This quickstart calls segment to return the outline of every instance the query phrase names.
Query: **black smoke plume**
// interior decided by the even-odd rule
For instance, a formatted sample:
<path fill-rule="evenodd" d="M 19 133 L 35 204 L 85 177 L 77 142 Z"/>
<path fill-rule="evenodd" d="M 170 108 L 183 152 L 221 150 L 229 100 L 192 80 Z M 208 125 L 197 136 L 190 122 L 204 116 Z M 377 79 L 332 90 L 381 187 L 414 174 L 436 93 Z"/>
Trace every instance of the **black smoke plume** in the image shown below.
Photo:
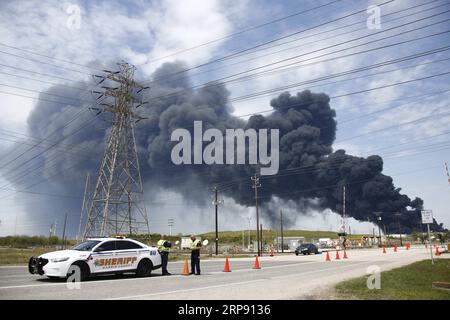
<path fill-rule="evenodd" d="M 177 81 L 155 82 L 145 98 L 151 102 L 147 108 L 141 108 L 141 115 L 148 118 L 135 127 L 142 174 L 148 197 L 160 190 L 169 190 L 180 194 L 191 203 L 201 206 L 210 206 L 210 198 L 206 187 L 217 185 L 223 194 L 243 206 L 254 206 L 254 195 L 249 177 L 258 169 L 251 165 L 173 165 L 170 156 L 171 150 L 175 143 L 170 141 L 171 131 L 183 127 L 192 132 L 194 120 L 202 120 L 204 129 L 217 128 L 223 132 L 228 128 L 280 129 L 280 170 L 278 175 L 261 177 L 262 187 L 259 191 L 262 215 L 275 224 L 278 213 L 272 204 L 276 201 L 295 209 L 298 215 L 304 214 L 307 209 L 330 210 L 342 215 L 342 188 L 346 186 L 346 215 L 361 221 L 370 221 L 387 228 L 388 233 L 397 232 L 400 223 L 402 233 L 421 229 L 420 212 L 424 202 L 419 198 L 411 199 L 394 186 L 392 178 L 383 174 L 383 159 L 376 155 L 364 158 L 349 155 L 343 150 L 332 151 L 337 125 L 329 97 L 323 93 L 313 93 L 307 90 L 293 94 L 286 92 L 271 100 L 272 113 L 265 115 L 255 115 L 246 120 L 232 116 L 233 109 L 228 100 L 230 94 L 224 85 L 216 84 L 195 90 L 189 89 L 193 84 L 186 78 Z M 28 123 L 29 135 L 41 139 L 52 133 L 51 137 L 30 153 L 36 154 L 90 120 L 90 124 L 28 163 L 14 171 L 14 165 L 6 167 L 3 173 L 16 189 L 37 190 L 50 194 L 66 194 L 74 197 L 43 197 L 31 194 L 24 199 L 31 215 L 50 213 L 57 208 L 72 208 L 74 212 L 79 212 L 84 185 L 84 177 L 87 171 L 95 178 L 99 167 L 109 124 L 105 117 L 94 118 L 95 112 L 84 111 L 74 100 L 64 105 L 40 101 L 29 116 Z M 153 75 L 156 80 L 186 68 L 181 62 L 164 64 Z M 61 86 L 56 86 L 46 92 L 80 99 L 80 92 Z M 17 172 L 33 172 L 23 179 L 17 179 Z M 63 126 L 79 112 L 80 116 L 68 126 Z M 435 222 L 431 227 L 435 230 L 442 230 L 442 225 Z M 15 150 L 25 150 L 30 146 L 14 145 Z M 3 159 L 11 158 L 11 151 Z M 88 86 L 85 82 L 78 86 Z"/>

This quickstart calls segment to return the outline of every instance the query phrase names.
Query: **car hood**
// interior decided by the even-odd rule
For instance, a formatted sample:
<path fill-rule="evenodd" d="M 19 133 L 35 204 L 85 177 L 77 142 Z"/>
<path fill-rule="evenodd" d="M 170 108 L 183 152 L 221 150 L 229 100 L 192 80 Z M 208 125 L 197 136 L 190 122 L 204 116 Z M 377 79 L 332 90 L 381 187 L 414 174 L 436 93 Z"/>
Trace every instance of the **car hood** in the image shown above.
<path fill-rule="evenodd" d="M 60 250 L 58 251 L 57 251 L 46 253 L 40 256 L 41 258 L 48 259 L 53 259 L 67 257 L 71 258 L 75 257 L 79 258 L 79 257 L 83 258 L 86 257 L 86 259 L 89 255 L 91 253 L 87 251 L 69 250 Z"/>

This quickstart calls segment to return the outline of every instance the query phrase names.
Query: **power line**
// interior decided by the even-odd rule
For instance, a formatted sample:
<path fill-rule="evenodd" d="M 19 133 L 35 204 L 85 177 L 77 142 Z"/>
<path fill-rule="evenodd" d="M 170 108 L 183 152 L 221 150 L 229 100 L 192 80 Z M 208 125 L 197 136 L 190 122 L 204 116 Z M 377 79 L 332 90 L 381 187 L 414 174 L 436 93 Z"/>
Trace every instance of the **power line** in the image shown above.
<path fill-rule="evenodd" d="M 237 82 L 244 81 L 248 79 L 266 75 L 295 68 L 295 69 L 320 63 L 327 62 L 356 55 L 369 52 L 376 51 L 382 49 L 386 49 L 386 48 L 404 44 L 407 43 L 425 39 L 430 36 L 424 36 L 426 37 L 421 37 L 396 43 L 375 48 L 361 51 L 354 53 L 341 56 L 333 58 L 326 59 L 319 61 L 301 65 L 287 68 L 285 69 L 274 69 L 276 70 L 269 73 L 257 73 L 254 75 L 247 76 L 235 79 L 227 82 Z M 431 35 L 432 36 L 442 35 L 450 32 L 450 30 L 442 32 Z M 307 59 L 303 61 L 311 60 L 312 59 Z M 213 86 L 215 85 L 210 85 Z"/>
<path fill-rule="evenodd" d="M 447 113 L 439 113 L 441 114 L 437 114 L 420 118 L 415 120 L 399 124 L 385 128 L 368 132 L 363 134 L 364 135 L 366 135 L 374 133 L 380 131 L 384 131 L 395 127 L 399 127 L 404 125 L 408 125 L 408 124 L 421 122 L 425 120 L 428 120 L 436 116 L 444 116 L 449 114 Z M 450 133 L 450 131 L 448 132 L 442 133 L 434 136 L 428 137 L 428 139 L 434 137 L 442 136 L 442 135 Z M 387 148 L 397 147 L 396 146 L 412 143 L 410 141 L 409 143 L 397 144 L 394 145 Z M 230 184 L 228 183 L 230 182 L 226 182 L 219 185 L 223 190 L 224 185 Z M 416 103 L 420 100 L 416 100 L 418 101 L 413 101 L 406 103 L 407 104 L 414 103 L 412 102 Z M 376 149 L 371 151 L 371 152 L 384 149 L 386 148 L 382 148 L 380 149 Z M 246 179 L 240 179 L 242 180 L 237 180 L 237 182 L 240 182 Z M 236 181 L 231 181 L 231 185 L 233 185 Z M 304 167 L 297 167 L 301 169 L 304 169 Z M 447 93 L 450 89 L 448 90 L 443 91 Z M 384 111 L 388 110 L 387 108 L 382 111 Z M 285 169 L 291 171 L 292 169 Z M 398 106 L 406 105 L 402 104 Z M 424 139 L 418 139 L 420 140 L 418 141 L 422 140 Z M 360 118 L 362 117 L 358 117 L 356 118 Z M 357 137 L 361 136 L 361 135 L 357 136 Z M 311 166 L 307 166 L 307 168 L 309 167 Z M 293 168 L 293 169 L 297 169 L 297 168 Z M 320 128 L 323 129 L 323 127 Z M 373 113 L 369 114 L 370 115 Z"/>
<path fill-rule="evenodd" d="M 314 38 L 314 40 L 309 42 L 303 43 L 301 45 L 297 45 L 293 47 L 289 47 L 262 55 L 254 57 L 251 59 L 242 60 L 232 64 L 228 64 L 228 66 L 250 61 L 285 51 L 295 49 L 309 45 L 315 43 L 321 42 L 325 40 L 333 39 L 339 36 L 343 35 L 347 35 L 354 32 L 359 31 L 367 30 L 367 26 L 360 28 L 348 31 L 343 33 L 335 34 L 329 37 L 318 39 L 314 37 L 321 34 L 328 33 L 362 23 L 366 23 L 368 19 L 364 19 L 359 21 L 316 33 L 295 39 L 284 42 L 275 46 L 264 48 L 264 50 L 270 49 L 282 45 L 310 38 Z M 439 7 L 447 5 L 448 4 L 443 4 L 415 12 L 392 19 L 388 20 L 383 20 L 384 24 L 403 19 L 412 16 L 423 13 L 427 11 L 435 9 Z M 436 1 L 438 0 L 434 0 L 429 2 L 420 4 L 383 15 L 383 17 L 389 16 L 395 14 L 413 9 Z M 219 70 L 217 68 L 212 70 Z"/>
<path fill-rule="evenodd" d="M 366 90 L 372 91 L 371 90 L 379 89 L 380 87 L 376 88 L 372 88 Z M 394 84 L 390 84 L 392 85 L 382 86 L 383 88 L 389 86 L 396 85 Z M 293 107 L 296 105 L 288 105 L 290 106 L 286 106 L 289 107 Z M 416 79 L 413 81 L 417 81 L 422 79 L 422 78 L 420 79 Z M 411 82 L 413 80 L 408 80 L 410 81 L 406 81 L 403 83 L 407 82 Z M 348 93 L 351 94 L 355 94 L 353 93 Z M 427 78 L 429 77 L 425 77 L 423 78 Z"/>
<path fill-rule="evenodd" d="M 404 122 L 390 126 L 375 130 L 367 132 L 361 134 L 346 138 L 345 138 L 335 142 L 337 143 L 350 140 L 351 140 L 365 136 L 369 134 L 372 134 L 384 131 L 391 128 L 396 128 L 400 126 L 417 123 L 418 122 L 439 116 L 445 116 L 450 115 L 450 112 L 443 112 L 441 113 L 433 114 L 410 121 Z"/>
<path fill-rule="evenodd" d="M 279 22 L 286 20 L 293 17 L 325 7 L 341 1 L 343 0 L 336 0 L 311 8 L 304 10 L 279 18 L 258 25 L 243 29 L 216 39 L 205 42 L 185 49 L 180 50 L 164 56 L 152 59 L 152 61 L 137 65 L 140 66 L 148 64 L 170 57 L 183 53 L 199 48 L 204 46 L 236 36 L 251 31 Z"/>
<path fill-rule="evenodd" d="M 31 70 L 20 68 L 18 67 L 5 64 L 0 64 L 0 66 L 10 68 L 16 70 L 22 71 L 39 75 L 48 77 L 62 80 L 70 82 L 79 82 L 79 80 L 75 80 L 63 77 L 58 76 L 56 75 L 52 75 Z"/>
<path fill-rule="evenodd" d="M 444 22 L 448 22 L 448 19 L 441 21 L 424 26 L 420 27 L 414 29 L 401 32 L 394 35 L 387 36 L 379 39 L 372 40 L 372 41 L 331 52 L 330 52 L 301 61 L 298 61 L 274 68 L 267 70 L 262 71 L 263 74 L 266 74 L 272 71 L 277 71 L 281 68 L 285 68 L 289 66 L 295 65 L 299 63 L 322 57 L 363 46 L 394 37 L 408 33 L 439 24 Z M 342 44 L 347 43 L 367 37 L 367 36 L 363 36 L 346 41 L 342 43 L 337 44 L 315 50 L 278 61 L 267 64 L 244 71 L 225 77 L 221 78 L 215 81 L 220 81 L 246 73 L 264 68 L 278 63 L 283 62 L 306 55 L 324 50 L 329 49 Z M 425 38 L 427 38 L 431 35 L 427 35 L 426 37 L 415 38 L 411 40 L 408 40 L 408 42 L 415 41 Z M 244 76 L 245 78 L 252 77 L 257 74 L 262 74 L 260 73 L 254 73 L 256 74 Z M 390 46 L 402 44 L 407 42 L 401 42 L 390 45 Z M 438 35 L 450 32 L 450 30 L 445 32 L 434 34 Z M 394 29 L 390 28 L 380 32 L 384 32 Z M 369 36 L 379 34 L 374 32 L 374 34 L 368 35 Z M 405 25 L 393 27 L 396 28 L 404 26 Z M 230 81 L 232 82 L 238 80 L 234 79 Z M 423 19 L 420 19 L 413 22 L 416 22 Z M 284 71 L 287 69 L 282 69 L 280 70 Z M 450 13 L 450 10 L 445 11 Z M 244 79 L 244 77 L 240 77 L 242 78 L 237 79 Z M 379 48 L 385 48 L 385 46 Z M 374 50 L 373 48 L 368 50 Z M 353 56 L 356 53 L 352 53 Z"/>
<path fill-rule="evenodd" d="M 326 162 L 317 163 L 313 165 L 302 166 L 287 168 L 278 172 L 275 176 L 279 177 L 281 176 L 288 175 L 291 173 L 296 172 L 304 174 L 306 173 L 310 173 L 317 170 L 328 170 L 333 168 L 337 168 L 341 163 L 347 161 L 347 158 L 339 158 L 332 161 Z M 233 186 L 237 183 L 241 183 L 248 180 L 244 178 L 243 179 L 233 180 L 227 181 L 217 186 L 222 190 L 229 188 Z M 439 136 L 450 133 L 450 131 L 443 133 L 433 136 L 427 138 L 427 139 Z M 264 176 L 261 178 L 265 179 L 273 176 Z M 399 145 L 398 144 L 388 147 L 389 148 L 395 147 Z M 375 149 L 370 152 L 384 149 L 382 148 L 378 149 Z M 412 147 L 412 150 L 416 150 L 417 147 Z M 414 142 L 404 143 L 405 144 L 409 144 Z M 370 161 L 370 159 L 366 159 L 366 161 Z M 442 149 L 438 149 L 439 152 Z M 398 125 L 401 126 L 402 124 Z M 322 166 L 324 167 L 317 167 Z"/>
<path fill-rule="evenodd" d="M 89 100 L 85 100 L 78 98 L 64 96 L 52 93 L 45 92 L 33 89 L 30 89 L 18 86 L 9 85 L 1 83 L 0 82 L 0 86 L 2 86 L 17 89 L 26 91 L 35 92 L 41 94 L 42 94 L 68 99 L 83 102 L 90 103 L 93 102 Z"/>
<path fill-rule="evenodd" d="M 41 195 L 45 195 L 57 197 L 61 196 L 61 195 L 49 193 L 43 193 L 30 191 L 22 190 L 11 189 L 7 189 L 7 190 L 11 190 L 17 192 L 23 192 L 33 194 Z M 444 150 L 450 148 L 448 147 L 446 148 L 442 148 L 425 152 L 415 153 L 417 154 L 421 154 L 429 152 L 434 152 Z M 321 170 L 329 170 L 333 168 L 333 167 L 337 165 L 335 163 L 333 166 L 329 166 L 325 168 L 318 168 Z M 408 156 L 408 157 L 413 155 L 408 154 L 406 155 L 401 155 L 401 157 Z M 225 190 L 230 188 L 230 185 L 229 187 L 221 188 L 221 190 Z M 70 196 L 62 195 L 63 197 L 68 198 L 66 197 L 79 198 Z M 264 176 L 268 178 L 273 177 L 277 177 L 275 176 Z M 246 182 L 249 178 L 245 179 L 241 179 L 241 181 L 245 180 Z M 341 162 L 345 161 L 347 159 L 342 159 Z M 162 200 L 170 200 L 168 199 L 159 199 Z M 314 165 L 312 166 L 307 166 L 310 167 L 316 166 Z M 292 174 L 296 174 L 294 171 Z M 285 169 L 288 170 L 292 170 L 290 169 Z M 0 188 L 1 189 L 6 189 L 4 188 Z M 369 161 L 371 160 L 367 160 L 365 161 Z M 280 176 L 280 174 L 277 175 Z M 434 166 L 437 167 L 439 166 Z"/>
<path fill-rule="evenodd" d="M 309 172 L 310 173 L 317 170 L 329 170 L 337 167 L 341 163 L 348 160 L 346 159 L 338 159 L 331 162 L 299 167 L 289 168 L 282 170 L 275 176 L 279 177 L 288 175 L 297 174 L 303 173 L 304 174 Z M 225 190 L 231 187 L 237 183 L 235 182 L 240 182 L 244 181 L 248 182 L 246 177 L 245 179 L 235 180 L 220 184 L 220 190 Z M 429 150 L 433 152 L 444 150 L 449 148 L 439 148 L 434 150 Z M 314 168 L 318 165 L 327 165 L 327 167 Z M 43 180 L 42 182 L 36 183 L 31 186 L 33 186 L 41 183 L 47 180 Z M 427 137 L 427 139 L 435 137 L 433 136 Z M 418 148 L 414 147 L 411 149 L 415 150 Z M 370 159 L 365 160 L 370 162 Z M 447 135 L 448 133 L 442 133 Z M 266 176 L 262 177 L 266 179 Z M 165 200 L 164 198 L 159 200 Z M 406 156 L 411 156 L 409 155 L 403 155 Z M 443 135 L 441 134 L 436 136 Z M 378 150 L 376 149 L 371 151 Z M 400 150 L 403 152 L 404 150 Z M 30 186 L 26 188 L 30 188 Z M 423 153 L 425 152 L 420 152 Z"/>
<path fill-rule="evenodd" d="M 410 56 L 383 62 L 372 65 L 349 70 L 317 78 L 286 85 L 257 92 L 248 94 L 231 99 L 230 102 L 246 100 L 253 98 L 258 98 L 272 95 L 274 93 L 290 89 L 301 87 L 308 85 L 308 88 L 318 87 L 354 80 L 397 71 L 440 62 L 446 61 L 450 58 L 446 58 L 402 67 L 385 71 L 377 72 L 355 77 L 347 78 L 340 80 L 317 84 L 312 86 L 307 84 L 319 82 L 326 80 L 340 77 L 373 69 L 378 68 L 397 63 L 415 59 L 429 55 L 446 51 L 450 49 L 450 45 L 449 47 L 442 48 L 421 54 L 415 54 Z"/>
<path fill-rule="evenodd" d="M 444 93 L 449 91 L 450 89 L 446 90 L 443 90 L 435 92 L 428 93 L 423 95 L 416 95 L 408 97 L 406 97 L 403 99 L 416 98 L 420 97 L 422 99 L 420 99 L 406 103 L 404 103 L 393 107 L 398 107 L 415 102 L 415 103 L 425 98 L 429 98 L 431 96 Z M 39 169 L 40 165 L 39 165 L 33 170 L 30 171 L 37 171 L 35 170 Z M 83 149 L 76 152 L 77 154 L 82 155 L 80 154 Z M 391 99 L 391 101 L 394 101 L 399 99 Z M 72 168 L 70 167 L 65 169 L 68 170 Z M 24 177 L 23 173 L 21 177 L 18 178 L 22 178 Z M 47 180 L 43 180 L 41 183 L 46 181 Z M 87 147 L 83 148 L 87 150 Z M 56 166 L 59 163 L 55 163 Z M 51 178 L 53 176 L 51 176 L 47 178 Z M 36 185 L 35 183 L 31 186 Z M 72 167 L 76 166 L 76 164 L 73 166 Z M 27 172 L 25 172 L 26 176 Z M 386 109 L 382 110 L 385 111 Z M 56 160 L 56 156 L 55 159 L 53 160 Z M 48 163 L 45 164 L 48 165 Z M 54 166 L 49 167 L 50 168 Z M 359 118 L 361 117 L 356 117 Z"/>
<path fill-rule="evenodd" d="M 20 48 L 16 46 L 9 45 L 4 43 L 0 43 L 0 46 L 4 46 L 5 47 L 10 48 L 24 52 L 31 54 L 36 55 L 54 60 L 79 66 L 89 69 L 93 69 L 99 71 L 103 71 L 100 69 L 98 69 L 94 67 L 81 64 L 68 60 L 57 58 L 56 57 L 47 55 L 26 49 Z"/>
<path fill-rule="evenodd" d="M 302 45 L 281 50 L 249 59 L 240 61 L 223 66 L 192 74 L 189 76 L 193 76 L 209 72 L 218 70 L 232 66 L 238 64 L 246 62 L 254 61 L 256 59 L 277 53 L 287 50 L 293 49 L 313 43 L 317 43 L 329 39 L 334 38 L 340 35 L 351 33 L 355 31 L 361 30 L 365 30 L 368 28 L 366 27 L 359 29 L 321 39 L 314 38 L 314 41 L 309 43 L 303 43 Z M 258 50 L 257 51 L 270 49 L 270 48 L 279 46 L 288 43 L 308 38 L 313 37 L 320 34 L 326 33 L 351 26 L 362 22 L 366 22 L 366 18 L 364 20 L 349 24 L 329 30 L 310 35 L 293 40 Z M 421 13 L 440 7 L 448 4 L 442 4 L 444 5 L 439 5 L 432 8 L 426 9 L 410 14 L 386 21 L 384 21 L 385 24 L 390 22 Z M 429 2 L 417 5 L 404 9 L 384 15 L 387 16 L 415 8 L 437 1 L 438 0 L 434 0 Z M 187 75 L 182 77 L 173 79 L 172 81 L 176 81 L 178 80 L 187 78 Z M 155 79 L 149 83 L 159 82 L 157 77 L 155 81 Z M 164 80 L 165 76 L 161 79 Z M 171 75 L 167 76 L 170 78 Z M 254 52 L 250 52 L 249 54 Z"/>
<path fill-rule="evenodd" d="M 311 192 L 325 190 L 338 187 L 342 187 L 341 186 L 340 184 L 332 184 L 334 185 L 329 185 L 321 187 L 306 189 L 298 191 L 289 192 L 281 193 L 277 193 L 276 196 L 279 197 L 279 196 L 295 194 Z M 370 181 L 374 178 L 373 177 L 369 179 L 363 179 L 354 181 L 346 182 L 346 185 L 349 185 L 358 184 Z M 412 170 L 396 174 L 395 173 L 396 176 L 404 174 L 408 174 L 426 170 L 430 169 L 431 167 L 429 168 L 424 168 L 416 170 Z M 272 195 L 268 196 L 259 196 L 259 199 L 268 198 L 272 197 Z M 245 198 L 247 199 L 243 199 L 243 201 L 252 199 L 250 198 Z M 439 166 L 435 166 L 431 168 L 436 168 Z"/>
<path fill-rule="evenodd" d="M 70 102 L 66 102 L 51 100 L 45 98 L 29 96 L 11 92 L 1 91 L 0 89 L 0 93 L 24 98 L 35 100 L 48 102 L 57 104 L 61 105 L 62 104 L 70 104 Z"/>
<path fill-rule="evenodd" d="M 396 83 L 379 87 L 375 88 L 369 88 L 371 89 L 362 90 L 365 92 L 375 90 L 382 88 L 387 88 L 385 87 L 393 86 L 399 84 L 409 83 L 409 82 L 421 80 L 423 79 L 433 77 L 438 75 L 432 75 L 432 76 L 420 78 L 421 79 L 416 79 L 405 81 L 400 83 Z M 354 92 L 343 95 L 338 96 L 340 97 L 348 95 L 357 94 Z M 294 105 L 290 105 L 286 107 L 290 107 L 289 108 L 296 106 Z M 450 72 L 445 73 L 446 74 Z M 357 92 L 360 93 L 362 92 Z M 272 109 L 271 111 L 273 111 Z M 259 111 L 258 113 L 260 113 Z"/>
<path fill-rule="evenodd" d="M 33 149 L 40 144 L 47 140 L 48 140 L 49 136 L 55 132 L 65 128 L 71 123 L 77 119 L 78 119 L 78 115 L 79 115 L 83 112 L 88 111 L 86 110 L 80 110 L 73 118 L 62 127 L 55 130 L 45 138 L 41 140 L 36 144 L 32 147 L 23 152 L 19 155 L 7 162 L 1 166 L 0 165 L 0 169 L 2 169 L 9 165 L 11 163 L 15 161 L 22 156 Z"/>
<path fill-rule="evenodd" d="M 289 70 L 286 67 L 305 62 L 343 51 L 386 39 L 425 28 L 429 27 L 435 24 L 439 24 L 448 21 L 444 20 L 433 24 L 406 31 L 379 39 L 377 39 L 369 43 L 360 44 L 352 47 L 342 49 L 306 59 L 285 65 L 243 76 L 233 79 L 229 79 L 236 76 L 272 65 L 278 62 L 275 62 L 240 72 L 234 74 L 201 84 L 197 85 L 167 94 L 150 98 L 149 101 L 151 101 L 174 96 L 199 88 L 205 88 L 219 86 L 229 83 L 238 82 L 263 75 L 267 75 L 270 71 L 271 73 Z M 370 52 L 411 42 L 417 41 L 444 34 L 450 32 L 449 30 L 443 32 L 439 32 L 434 34 L 421 37 L 416 37 L 412 39 L 378 47 L 364 50 L 361 51 L 317 61 L 309 64 L 305 64 L 294 67 L 296 68 L 331 61 L 364 53 Z M 319 51 L 324 49 L 318 49 L 305 54 L 297 55 L 297 57 Z"/>
<path fill-rule="evenodd" d="M 85 75 L 93 76 L 93 74 L 92 73 L 88 73 L 80 70 L 69 68 L 61 66 L 51 63 L 35 59 L 27 57 L 22 56 L 4 51 L 0 50 L 0 53 L 16 57 L 16 58 L 20 58 L 22 59 L 47 65 L 64 70 L 72 72 L 74 72 Z"/>
<path fill-rule="evenodd" d="M 78 116 L 83 112 L 90 109 L 87 108 L 86 109 L 78 111 L 72 119 L 71 119 L 65 124 L 60 128 L 58 128 L 52 131 L 43 139 L 35 145 L 23 152 L 15 158 L 2 166 L 0 166 L 0 170 L 6 166 L 12 162 L 23 156 L 25 154 L 32 150 L 43 142 L 47 141 L 49 137 L 61 130 L 65 128 L 78 118 Z M 51 124 L 54 120 L 55 121 L 69 110 L 69 108 L 66 108 L 55 117 L 50 120 L 47 124 L 47 126 Z M 98 86 L 101 82 L 97 82 L 92 88 L 93 89 Z M 93 107 L 93 104 L 91 104 L 91 105 L 87 107 Z M 38 98 L 39 100 L 43 100 L 42 98 Z M 50 100 L 52 102 L 56 102 L 51 100 Z M 86 92 L 85 94 L 82 95 L 86 95 Z M 101 101 L 96 101 L 99 102 Z"/>
<path fill-rule="evenodd" d="M 23 162 L 9 171 L 9 173 L 13 172 L 17 170 L 22 166 L 37 158 L 50 149 L 57 145 L 64 140 L 74 135 L 92 123 L 95 118 L 92 118 L 92 119 L 72 132 L 68 135 L 63 137 L 59 140 L 57 142 L 53 143 L 48 147 L 46 148 L 41 152 L 33 156 L 27 160 Z"/>
<path fill-rule="evenodd" d="M 4 135 L 8 137 L 14 138 L 15 139 L 10 139 L 2 137 L 0 137 L 0 140 L 16 143 L 33 146 L 34 144 L 33 141 L 28 142 L 28 139 L 36 140 L 34 142 L 38 142 L 39 140 L 34 138 L 30 136 L 24 137 L 19 137 L 16 135 L 7 133 L 7 132 L 0 132 L 0 135 Z M 53 150 L 55 150 L 59 152 L 69 153 L 74 155 L 78 155 L 80 153 L 76 152 L 75 152 L 70 149 L 68 148 L 72 147 L 75 149 L 76 145 L 63 145 Z M 51 142 L 45 142 L 42 147 L 48 146 Z M 0 131 L 3 131 L 3 129 L 0 129 Z"/>
<path fill-rule="evenodd" d="M 249 51 L 255 49 L 262 47 L 268 44 L 273 43 L 278 41 L 292 36 L 298 34 L 329 24 L 337 21 L 342 20 L 357 14 L 364 12 L 366 12 L 367 8 L 362 9 L 364 10 L 359 10 L 332 20 L 319 24 L 309 28 L 305 29 L 274 39 L 262 43 L 255 46 L 249 47 L 234 53 L 223 56 L 195 66 L 176 72 L 172 74 L 166 75 L 164 76 L 169 76 L 187 72 L 188 71 L 195 69 L 217 62 L 225 60 L 238 55 Z M 395 0 L 390 0 L 379 4 L 375 4 L 379 7 L 381 7 Z"/>
<path fill-rule="evenodd" d="M 29 194 L 46 196 L 53 197 L 66 198 L 77 199 L 81 199 L 82 197 L 80 196 L 76 197 L 78 196 L 60 194 L 40 192 L 29 191 L 17 189 L 14 189 L 0 188 L 1 189 L 13 191 L 17 193 L 25 193 Z M 423 168 L 418 170 L 414 170 L 401 173 L 393 174 L 391 175 L 396 175 L 396 176 L 404 174 L 409 174 L 413 172 L 417 172 L 434 168 L 441 168 L 441 164 L 427 168 Z M 331 185 L 329 186 L 320 188 L 316 188 L 307 190 L 303 190 L 296 192 L 292 192 L 295 193 L 302 193 L 307 192 L 324 190 L 333 187 L 340 186 L 338 185 Z M 359 183 L 366 182 L 372 180 L 372 178 L 368 179 L 362 180 L 351 182 L 352 183 Z M 260 199 L 265 197 L 258 196 L 259 200 Z M 412 155 L 408 155 L 406 156 L 410 156 Z M 445 149 L 449 149 L 450 147 L 448 148 Z M 225 189 L 220 189 L 223 190 Z M 184 205 L 186 204 L 181 204 Z"/>
<path fill-rule="evenodd" d="M 62 83 L 54 82 L 47 81 L 42 79 L 37 79 L 10 73 L 0 71 L 0 74 L 4 74 L 10 76 L 17 77 L 23 79 L 49 84 L 57 86 L 63 86 L 71 89 L 83 91 L 87 91 L 87 88 L 76 87 L 67 85 Z"/>

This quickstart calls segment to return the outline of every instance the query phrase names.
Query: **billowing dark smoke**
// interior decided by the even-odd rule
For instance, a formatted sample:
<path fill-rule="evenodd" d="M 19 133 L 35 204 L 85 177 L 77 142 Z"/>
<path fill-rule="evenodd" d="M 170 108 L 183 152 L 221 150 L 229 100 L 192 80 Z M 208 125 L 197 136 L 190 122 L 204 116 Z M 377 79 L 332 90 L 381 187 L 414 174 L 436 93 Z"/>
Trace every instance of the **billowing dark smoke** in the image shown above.
<path fill-rule="evenodd" d="M 336 129 L 335 112 L 329 105 L 329 97 L 324 93 L 316 94 L 307 90 L 296 94 L 284 93 L 271 101 L 274 111 L 267 115 L 254 115 L 246 121 L 231 115 L 232 107 L 228 102 L 229 92 L 222 84 L 189 91 L 192 85 L 188 79 L 168 82 L 159 82 L 153 85 L 146 99 L 151 101 L 148 107 L 140 112 L 149 119 L 136 126 L 136 136 L 143 178 L 149 195 L 159 190 L 170 190 L 180 194 L 191 202 L 201 206 L 210 206 L 210 197 L 205 195 L 209 186 L 223 186 L 221 193 L 244 206 L 254 206 L 254 196 L 249 177 L 255 173 L 255 165 L 173 165 L 170 156 L 172 148 L 176 143 L 170 141 L 171 131 L 183 127 L 192 132 L 194 120 L 202 120 L 204 129 L 217 128 L 223 132 L 228 128 L 280 129 L 280 172 L 274 176 L 262 176 L 261 181 L 263 186 L 259 191 L 262 214 L 270 221 L 274 222 L 278 214 L 272 204 L 276 201 L 292 208 L 300 215 L 307 209 L 330 210 L 342 214 L 342 188 L 346 185 L 346 214 L 360 221 L 377 222 L 377 212 L 382 218 L 382 226 L 386 226 L 389 232 L 396 232 L 399 221 L 403 232 L 421 229 L 420 215 L 424 203 L 419 197 L 412 200 L 395 187 L 391 177 L 382 174 L 383 160 L 375 155 L 365 158 L 347 155 L 344 150 L 333 151 L 332 145 L 335 139 Z M 50 201 L 68 203 L 77 211 L 80 207 L 85 173 L 90 172 L 95 177 L 102 155 L 108 124 L 103 118 L 94 119 L 94 114 L 85 112 L 68 127 L 60 129 L 82 108 L 68 105 L 63 106 L 40 101 L 28 119 L 29 135 L 40 138 L 56 130 L 50 142 L 55 142 L 92 118 L 91 124 L 37 158 L 46 166 L 36 172 L 35 177 L 17 181 L 9 177 L 19 190 L 43 179 L 48 180 L 44 191 L 71 194 L 77 197 L 68 199 L 55 198 Z M 161 79 L 186 67 L 179 63 L 166 63 L 154 73 L 154 78 Z M 68 96 L 79 97 L 79 93 L 57 85 L 47 92 Z M 20 170 L 31 170 L 37 162 L 31 162 Z M 435 222 L 431 229 L 438 230 L 443 227 Z M 65 149 L 70 151 L 61 156 L 60 151 Z M 169 95 L 184 89 L 183 94 Z"/>

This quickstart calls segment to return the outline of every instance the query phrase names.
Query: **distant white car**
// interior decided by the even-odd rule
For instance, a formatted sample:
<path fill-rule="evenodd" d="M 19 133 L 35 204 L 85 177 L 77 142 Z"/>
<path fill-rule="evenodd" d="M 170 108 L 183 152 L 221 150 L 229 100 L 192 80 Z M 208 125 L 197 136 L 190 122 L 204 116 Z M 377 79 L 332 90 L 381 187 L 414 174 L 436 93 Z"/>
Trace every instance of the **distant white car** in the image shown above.
<path fill-rule="evenodd" d="M 112 273 L 117 274 L 132 272 L 139 276 L 149 276 L 152 271 L 161 267 L 161 257 L 156 247 L 146 245 L 137 241 L 122 237 L 118 238 L 93 238 L 79 244 L 68 250 L 56 251 L 44 254 L 38 257 L 31 257 L 28 265 L 29 273 L 43 275 L 52 278 L 64 278 L 73 273 L 71 266 L 78 266 L 81 272 L 81 280 L 84 280 L 91 276 L 95 275 Z"/>

